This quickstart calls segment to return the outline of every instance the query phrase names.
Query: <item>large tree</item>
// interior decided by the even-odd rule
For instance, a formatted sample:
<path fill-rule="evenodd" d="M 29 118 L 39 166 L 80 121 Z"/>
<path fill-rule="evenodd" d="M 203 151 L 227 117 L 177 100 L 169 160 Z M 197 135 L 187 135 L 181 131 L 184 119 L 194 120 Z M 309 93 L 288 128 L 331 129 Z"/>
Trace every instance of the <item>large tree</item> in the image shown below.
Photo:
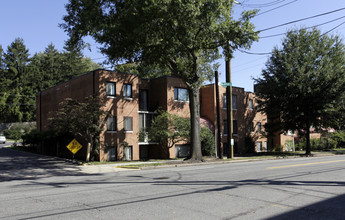
<path fill-rule="evenodd" d="M 233 0 L 202 0 L 198 1 L 192 0 L 179 1 L 173 0 L 151 0 L 145 1 L 129 0 L 125 1 L 119 0 L 71 0 L 66 6 L 67 14 L 64 18 L 65 23 L 61 25 L 68 33 L 70 38 L 66 45 L 82 46 L 83 36 L 91 36 L 102 45 L 101 51 L 108 56 L 110 62 L 114 63 L 123 62 L 134 62 L 144 66 L 157 66 L 161 69 L 169 69 L 171 74 L 181 77 L 187 85 L 189 92 L 191 124 L 192 160 L 202 160 L 200 142 L 200 118 L 199 89 L 205 79 L 214 74 L 210 64 L 218 57 L 219 49 L 230 41 L 233 50 L 239 47 L 248 48 L 257 37 L 250 19 L 255 15 L 255 11 L 243 12 L 239 20 L 234 20 L 232 16 Z M 231 58 L 231 51 L 225 49 L 227 57 Z M 207 62 L 210 66 L 201 68 L 202 62 Z"/>
<path fill-rule="evenodd" d="M 7 48 L 7 52 L 2 54 L 2 71 L 0 84 L 1 90 L 0 88 L 2 99 L 6 97 L 6 101 L 3 102 L 7 110 L 3 112 L 0 116 L 0 120 L 4 122 L 23 121 L 30 121 L 34 116 L 33 112 L 35 108 L 34 100 L 34 96 L 30 92 L 28 87 L 31 82 L 31 74 L 29 70 L 28 66 L 30 62 L 30 57 L 29 51 L 24 44 L 24 40 L 20 38 L 16 38 Z"/>
<path fill-rule="evenodd" d="M 344 113 L 345 69 L 345 49 L 341 38 L 337 36 L 329 36 L 316 29 L 309 31 L 305 29 L 289 31 L 282 43 L 282 48 L 275 47 L 262 73 L 262 76 L 256 79 L 258 86 L 258 94 L 262 100 L 261 107 L 271 119 L 266 127 L 272 132 L 281 132 L 289 130 L 298 130 L 300 134 L 304 134 L 306 138 L 306 154 L 310 155 L 310 128 L 325 128 L 331 126 L 337 126 L 337 115 L 341 109 Z"/>
<path fill-rule="evenodd" d="M 87 148 L 90 155 L 91 160 L 95 160 L 95 157 L 98 157 L 99 151 L 99 136 L 102 130 L 104 125 L 104 121 L 101 121 L 101 117 L 106 115 L 106 112 L 101 109 L 104 105 L 102 101 L 98 98 L 90 96 L 85 98 L 82 102 L 72 99 L 66 99 L 64 102 L 60 103 L 61 108 L 55 112 L 54 118 L 50 118 L 50 128 L 58 135 L 69 133 L 74 137 L 84 139 L 88 144 Z M 89 156 L 88 154 L 87 159 L 88 161 Z"/>

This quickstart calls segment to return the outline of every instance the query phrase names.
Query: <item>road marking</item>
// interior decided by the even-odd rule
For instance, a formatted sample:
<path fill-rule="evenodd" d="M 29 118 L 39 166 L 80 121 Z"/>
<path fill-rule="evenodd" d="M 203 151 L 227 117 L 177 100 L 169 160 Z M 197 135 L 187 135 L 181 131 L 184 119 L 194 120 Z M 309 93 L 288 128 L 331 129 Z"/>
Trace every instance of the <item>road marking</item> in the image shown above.
<path fill-rule="evenodd" d="M 345 160 L 333 160 L 335 161 L 330 161 L 318 162 L 310 163 L 300 164 L 288 165 L 284 166 L 270 167 L 265 168 L 267 169 L 276 169 L 283 168 L 292 167 L 305 166 L 319 164 L 333 163 L 340 162 L 344 162 Z"/>
<path fill-rule="evenodd" d="M 281 208 L 287 208 L 289 207 L 281 205 L 275 204 L 270 204 L 270 206 Z"/>

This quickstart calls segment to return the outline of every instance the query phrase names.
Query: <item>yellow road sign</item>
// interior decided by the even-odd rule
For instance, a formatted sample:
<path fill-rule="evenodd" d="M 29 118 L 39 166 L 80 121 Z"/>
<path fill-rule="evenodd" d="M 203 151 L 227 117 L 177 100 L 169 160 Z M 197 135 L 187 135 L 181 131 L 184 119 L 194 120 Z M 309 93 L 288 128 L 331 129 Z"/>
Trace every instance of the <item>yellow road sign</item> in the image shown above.
<path fill-rule="evenodd" d="M 76 154 L 82 147 L 82 145 L 75 139 L 73 139 L 67 146 L 68 149 L 74 154 Z"/>

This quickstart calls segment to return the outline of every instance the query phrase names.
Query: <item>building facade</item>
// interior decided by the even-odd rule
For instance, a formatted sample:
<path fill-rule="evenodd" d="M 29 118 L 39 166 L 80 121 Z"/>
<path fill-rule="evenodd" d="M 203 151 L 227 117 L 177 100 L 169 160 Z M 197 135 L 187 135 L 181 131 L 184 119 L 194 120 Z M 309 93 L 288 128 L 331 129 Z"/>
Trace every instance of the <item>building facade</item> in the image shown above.
<path fill-rule="evenodd" d="M 150 143 L 141 131 L 150 125 L 156 110 L 160 109 L 181 117 L 189 117 L 189 100 L 188 91 L 185 84 L 179 77 L 165 76 L 154 79 L 142 79 L 135 75 L 131 74 L 105 70 L 96 70 L 55 86 L 39 93 L 37 97 L 37 126 L 39 131 L 48 130 L 49 120 L 59 108 L 59 104 L 67 98 L 71 98 L 80 101 L 89 96 L 98 96 L 104 103 L 104 111 L 108 113 L 102 120 L 104 125 L 100 138 L 100 148 L 99 157 L 101 161 L 124 160 L 142 160 L 158 158 L 171 158 L 188 155 L 189 150 L 188 143 L 179 143 L 170 149 L 168 154 L 163 147 L 156 143 Z M 233 87 L 232 91 L 234 153 L 239 154 L 251 152 L 265 152 L 269 148 L 264 127 L 268 117 L 262 113 L 257 111 L 257 102 L 255 94 L 250 92 L 245 92 L 243 88 Z M 215 84 L 203 86 L 200 90 L 200 109 L 202 122 L 211 128 L 211 130 L 216 131 L 217 125 Z M 226 109 L 226 88 L 219 86 L 220 102 L 221 141 L 224 154 L 228 153 Z M 75 157 L 86 159 L 87 152 L 84 147 Z M 286 138 L 279 136 L 273 141 L 281 144 Z"/>
<path fill-rule="evenodd" d="M 255 93 L 245 92 L 243 88 L 236 87 L 232 87 L 233 130 L 234 148 L 234 154 L 242 154 L 252 152 L 263 152 L 267 151 L 267 139 L 265 135 L 264 125 L 267 123 L 267 117 L 262 113 L 257 111 L 257 105 Z M 202 87 L 200 90 L 201 104 L 201 117 L 205 118 L 213 123 L 217 129 L 216 98 L 216 84 L 211 84 Z M 228 133 L 227 128 L 227 118 L 226 114 L 227 110 L 226 99 L 226 88 L 218 85 L 219 93 L 219 97 L 221 132 L 221 141 L 224 155 L 227 155 L 228 149 L 227 137 Z"/>
<path fill-rule="evenodd" d="M 99 156 L 101 161 L 120 160 L 144 160 L 150 158 L 165 158 L 168 156 L 157 143 L 148 143 L 145 137 L 139 140 L 139 133 L 145 127 L 149 126 L 153 118 L 155 110 L 160 109 L 179 116 L 184 117 L 189 116 L 189 110 L 188 93 L 185 85 L 182 80 L 176 77 L 168 76 L 160 77 L 152 80 L 142 79 L 135 75 L 104 70 L 96 70 L 38 93 L 37 102 L 37 126 L 39 131 L 47 130 L 49 125 L 49 120 L 59 108 L 59 104 L 67 98 L 75 99 L 81 101 L 86 97 L 93 95 L 98 97 L 105 102 L 104 110 L 108 113 L 106 118 L 103 118 L 104 123 L 104 127 L 100 137 L 100 149 Z M 86 151 L 82 150 L 75 155 L 82 159 L 86 157 Z M 175 154 L 175 149 L 171 147 L 170 152 L 172 158 Z"/>

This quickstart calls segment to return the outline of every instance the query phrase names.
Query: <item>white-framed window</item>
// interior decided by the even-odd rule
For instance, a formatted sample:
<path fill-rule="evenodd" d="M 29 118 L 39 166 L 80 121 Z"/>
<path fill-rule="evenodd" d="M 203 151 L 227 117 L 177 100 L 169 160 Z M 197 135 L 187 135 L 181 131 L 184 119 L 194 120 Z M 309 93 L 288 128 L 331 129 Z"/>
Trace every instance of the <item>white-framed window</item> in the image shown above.
<path fill-rule="evenodd" d="M 249 104 L 248 102 L 249 110 L 253 110 L 253 100 L 251 99 L 249 99 Z"/>
<path fill-rule="evenodd" d="M 237 95 L 233 94 L 232 97 L 232 108 L 233 110 L 237 110 Z M 224 93 L 223 96 L 223 109 L 226 109 L 227 107 L 226 97 L 226 93 Z"/>
<path fill-rule="evenodd" d="M 124 146 L 123 154 L 124 160 L 128 161 L 132 160 L 132 146 L 126 146 L 125 148 Z"/>
<path fill-rule="evenodd" d="M 107 119 L 107 131 L 113 132 L 117 131 L 117 117 L 115 116 L 109 116 Z"/>
<path fill-rule="evenodd" d="M 258 122 L 257 125 L 257 133 L 261 133 L 262 131 L 262 129 L 261 122 Z"/>
<path fill-rule="evenodd" d="M 263 151 L 266 152 L 267 152 L 268 146 L 267 140 L 266 142 L 265 140 L 263 147 Z"/>
<path fill-rule="evenodd" d="M 181 88 L 175 87 L 174 90 L 174 100 L 177 101 L 189 101 L 189 97 L 188 90 L 185 88 Z"/>
<path fill-rule="evenodd" d="M 124 130 L 125 132 L 132 131 L 133 131 L 133 118 L 131 117 L 124 117 Z"/>
<path fill-rule="evenodd" d="M 107 82 L 106 85 L 106 95 L 109 97 L 114 97 L 116 96 L 116 92 L 114 91 L 116 91 L 115 82 Z"/>
<path fill-rule="evenodd" d="M 124 84 L 123 87 L 123 96 L 126 98 L 132 98 L 132 84 Z"/>
<path fill-rule="evenodd" d="M 260 141 L 258 142 L 256 142 L 256 152 L 262 152 L 262 142 Z"/>

